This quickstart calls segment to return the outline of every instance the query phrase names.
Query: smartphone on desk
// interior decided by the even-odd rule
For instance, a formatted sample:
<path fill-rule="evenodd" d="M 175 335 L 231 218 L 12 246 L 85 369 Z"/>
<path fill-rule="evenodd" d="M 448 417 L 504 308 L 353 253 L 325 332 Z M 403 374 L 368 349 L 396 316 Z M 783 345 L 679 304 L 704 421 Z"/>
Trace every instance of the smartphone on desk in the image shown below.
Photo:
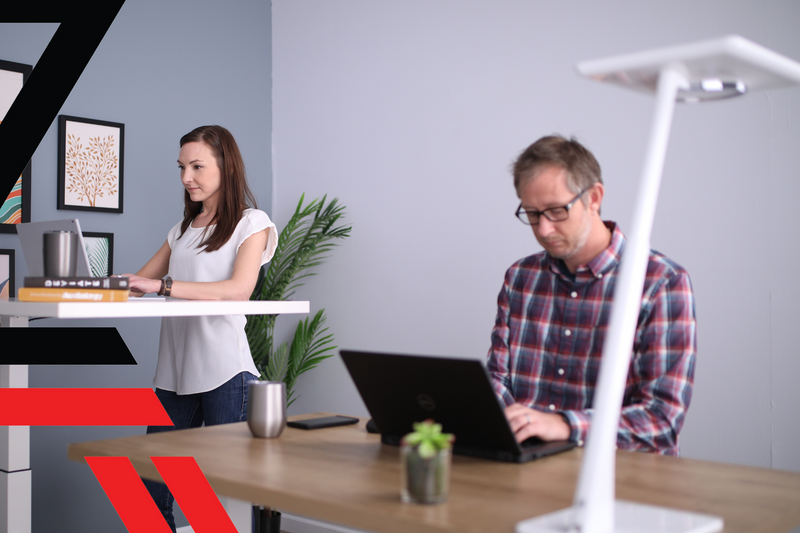
<path fill-rule="evenodd" d="M 360 420 L 358 418 L 341 416 L 336 416 L 322 417 L 288 422 L 287 425 L 290 427 L 309 430 L 346 425 L 355 424 Z"/>

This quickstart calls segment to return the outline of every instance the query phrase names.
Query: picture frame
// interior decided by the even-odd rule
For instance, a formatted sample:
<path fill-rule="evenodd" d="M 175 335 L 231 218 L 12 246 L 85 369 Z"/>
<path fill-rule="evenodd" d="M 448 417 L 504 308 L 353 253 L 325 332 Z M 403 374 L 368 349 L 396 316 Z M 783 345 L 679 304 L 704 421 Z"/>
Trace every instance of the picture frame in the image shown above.
<path fill-rule="evenodd" d="M 59 115 L 58 154 L 58 189 L 57 193 L 58 209 L 115 213 L 123 213 L 124 173 L 124 124 L 120 123 L 63 115 Z"/>
<path fill-rule="evenodd" d="M 89 263 L 90 270 L 92 277 L 108 277 L 112 275 L 113 271 L 114 233 L 94 232 L 83 231 L 82 233 Z"/>
<path fill-rule="evenodd" d="M 30 222 L 31 202 L 31 162 L 29 161 L 9 195 L 0 202 L 0 233 L 16 233 L 16 224 Z M 6 115 L 32 70 L 32 65 L 0 60 L 0 123 Z"/>
<path fill-rule="evenodd" d="M 15 297 L 15 249 L 0 249 L 0 300 L 7 300 Z"/>

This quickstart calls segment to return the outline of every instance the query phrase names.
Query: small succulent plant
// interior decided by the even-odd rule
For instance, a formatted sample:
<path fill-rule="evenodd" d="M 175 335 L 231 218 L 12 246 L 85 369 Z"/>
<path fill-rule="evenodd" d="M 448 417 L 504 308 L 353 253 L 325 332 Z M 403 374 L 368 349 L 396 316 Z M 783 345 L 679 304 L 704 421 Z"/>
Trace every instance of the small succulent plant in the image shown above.
<path fill-rule="evenodd" d="M 414 447 L 421 458 L 428 459 L 432 458 L 439 450 L 451 448 L 456 436 L 452 434 L 442 433 L 442 426 L 431 419 L 413 424 L 414 431 L 404 436 L 402 442 L 407 445 Z"/>

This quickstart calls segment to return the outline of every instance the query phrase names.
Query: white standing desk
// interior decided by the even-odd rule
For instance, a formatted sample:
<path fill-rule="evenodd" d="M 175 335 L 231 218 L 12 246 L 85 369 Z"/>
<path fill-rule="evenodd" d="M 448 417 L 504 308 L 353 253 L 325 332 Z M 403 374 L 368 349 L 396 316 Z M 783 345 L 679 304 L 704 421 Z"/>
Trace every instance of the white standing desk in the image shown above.
<path fill-rule="evenodd" d="M 213 316 L 237 314 L 251 315 L 262 314 L 300 314 L 309 312 L 309 301 L 211 301 L 150 298 L 138 298 L 123 302 L 23 302 L 14 300 L 0 301 L 0 327 L 27 327 L 30 317 L 42 317 L 66 319 L 123 318 L 181 316 Z M 0 426 L 0 533 L 31 533 L 31 481 L 30 458 L 30 432 L 27 426 Z M 0 388 L 26 388 L 28 384 L 28 365 L 0 365 Z"/>

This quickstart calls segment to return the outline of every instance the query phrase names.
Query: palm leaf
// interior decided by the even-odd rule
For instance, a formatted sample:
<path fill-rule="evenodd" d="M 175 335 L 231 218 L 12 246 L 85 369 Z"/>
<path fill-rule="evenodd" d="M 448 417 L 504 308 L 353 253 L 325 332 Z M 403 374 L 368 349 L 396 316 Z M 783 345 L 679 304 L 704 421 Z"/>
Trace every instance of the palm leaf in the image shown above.
<path fill-rule="evenodd" d="M 332 346 L 333 335 L 322 335 L 329 329 L 321 327 L 326 319 L 324 309 L 320 309 L 309 324 L 309 318 L 299 321 L 290 350 L 283 381 L 287 384 L 287 407 L 295 400 L 295 387 L 298 377 L 305 372 L 314 368 L 325 359 L 331 357 L 336 346 Z"/>
<path fill-rule="evenodd" d="M 280 233 L 277 247 L 270 263 L 261 269 L 250 300 L 288 300 L 307 278 L 318 274 L 311 269 L 321 265 L 328 259 L 333 248 L 339 244 L 333 241 L 350 236 L 351 227 L 340 223 L 346 210 L 335 198 L 326 204 L 327 195 L 304 206 L 305 196 L 302 195 L 291 218 Z M 246 332 L 254 362 L 263 378 L 275 381 L 284 381 L 287 386 L 287 406 L 294 401 L 296 380 L 301 374 L 314 368 L 323 360 L 333 355 L 333 335 L 322 335 L 328 328 L 320 329 L 325 320 L 324 310 L 320 310 L 310 322 L 308 318 L 299 321 L 291 346 L 283 344 L 274 350 L 273 341 L 276 315 L 252 315 L 247 317 Z"/>
<path fill-rule="evenodd" d="M 86 245 L 87 254 L 91 271 L 93 277 L 107 277 L 109 274 L 108 269 L 109 247 L 109 240 L 105 238 L 95 238 L 91 245 Z"/>

